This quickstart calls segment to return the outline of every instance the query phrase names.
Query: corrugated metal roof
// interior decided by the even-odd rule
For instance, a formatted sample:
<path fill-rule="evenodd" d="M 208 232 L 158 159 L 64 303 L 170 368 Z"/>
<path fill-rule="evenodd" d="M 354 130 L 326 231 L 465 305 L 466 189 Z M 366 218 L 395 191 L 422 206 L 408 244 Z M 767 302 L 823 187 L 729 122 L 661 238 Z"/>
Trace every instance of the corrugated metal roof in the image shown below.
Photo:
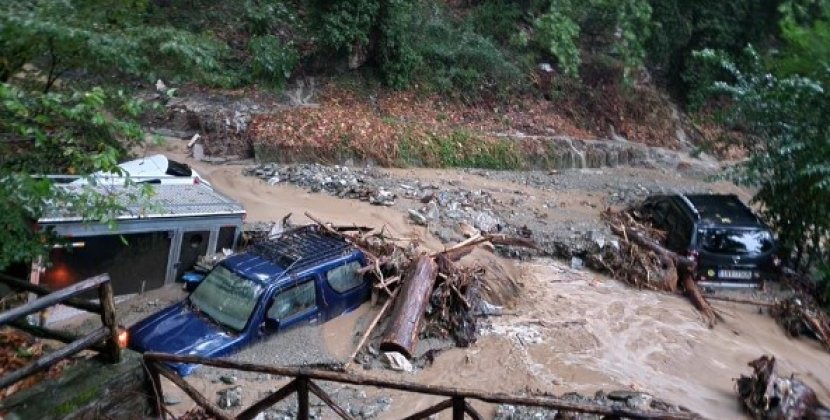
<path fill-rule="evenodd" d="M 138 201 L 130 197 L 136 197 L 145 186 L 141 185 L 117 186 L 112 185 L 91 187 L 64 185 L 60 187 L 71 193 L 79 194 L 85 188 L 91 188 L 102 194 L 115 196 L 116 201 L 126 209 L 116 218 L 120 220 L 124 220 L 144 218 L 159 218 L 240 214 L 245 214 L 244 207 L 239 203 L 203 184 L 168 185 L 162 184 L 148 184 L 153 192 L 151 197 Z M 78 214 L 78 210 L 67 205 L 56 204 L 39 219 L 38 223 L 50 223 L 71 222 L 84 220 L 82 215 Z"/>

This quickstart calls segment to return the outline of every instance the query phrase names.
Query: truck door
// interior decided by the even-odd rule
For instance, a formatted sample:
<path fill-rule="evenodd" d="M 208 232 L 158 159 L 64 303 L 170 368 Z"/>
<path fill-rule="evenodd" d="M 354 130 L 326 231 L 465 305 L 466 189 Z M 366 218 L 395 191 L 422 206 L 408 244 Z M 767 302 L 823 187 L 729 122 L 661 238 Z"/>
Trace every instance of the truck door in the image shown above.
<path fill-rule="evenodd" d="M 269 309 L 266 314 L 270 321 L 278 323 L 279 331 L 300 325 L 317 323 L 320 317 L 320 311 L 317 302 L 317 296 L 316 283 L 313 275 L 302 279 L 294 285 L 280 291 L 272 298 Z"/>
<path fill-rule="evenodd" d="M 344 312 L 352 310 L 359 306 L 369 298 L 371 291 L 371 287 L 370 283 L 366 277 L 358 272 L 362 267 L 359 261 L 353 261 L 331 268 L 324 274 L 323 297 L 326 303 L 326 320 L 336 317 Z"/>

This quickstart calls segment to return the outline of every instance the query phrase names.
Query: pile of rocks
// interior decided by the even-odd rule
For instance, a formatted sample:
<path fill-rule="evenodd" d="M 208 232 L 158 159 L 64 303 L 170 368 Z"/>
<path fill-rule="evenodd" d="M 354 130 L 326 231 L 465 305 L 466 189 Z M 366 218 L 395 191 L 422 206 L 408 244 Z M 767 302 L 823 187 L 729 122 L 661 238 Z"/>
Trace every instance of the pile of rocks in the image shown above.
<path fill-rule="evenodd" d="M 352 169 L 346 166 L 327 166 L 314 164 L 279 165 L 275 163 L 269 163 L 249 168 L 245 171 L 246 175 L 255 176 L 264 180 L 270 185 L 276 185 L 283 182 L 293 184 L 314 192 L 324 191 L 340 198 L 358 199 L 377 205 L 389 206 L 394 205 L 397 195 L 393 192 L 379 180 L 380 176 L 371 169 Z"/>

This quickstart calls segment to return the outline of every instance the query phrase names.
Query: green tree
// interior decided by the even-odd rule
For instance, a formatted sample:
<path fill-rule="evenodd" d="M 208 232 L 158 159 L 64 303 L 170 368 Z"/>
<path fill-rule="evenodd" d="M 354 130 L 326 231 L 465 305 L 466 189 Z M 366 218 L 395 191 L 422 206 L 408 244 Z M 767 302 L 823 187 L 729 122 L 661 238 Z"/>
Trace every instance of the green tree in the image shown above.
<path fill-rule="evenodd" d="M 556 58 L 561 69 L 566 75 L 577 76 L 583 52 L 588 51 L 593 54 L 613 58 L 622 64 L 624 80 L 629 80 L 632 71 L 643 67 L 645 56 L 645 44 L 650 35 L 652 9 L 647 0 L 591 0 L 582 2 L 571 0 L 552 0 L 548 11 L 537 18 L 534 23 L 537 34 L 537 41 L 542 47 Z"/>
<path fill-rule="evenodd" d="M 716 83 L 714 90 L 733 99 L 729 122 L 747 132 L 756 141 L 750 157 L 735 174 L 736 180 L 759 188 L 754 199 L 762 205 L 765 216 L 778 233 L 779 242 L 793 267 L 804 270 L 810 270 L 830 260 L 830 191 L 830 112 L 830 96 L 826 87 L 816 80 L 799 76 L 776 77 L 766 70 L 754 49 L 748 48 L 746 52 L 746 66 L 740 66 L 709 49 L 695 54 L 702 59 L 716 62 L 730 76 L 729 80 Z"/>
<path fill-rule="evenodd" d="M 28 63 L 36 67 L 43 79 L 43 90 L 48 92 L 59 78 L 71 70 L 106 76 L 118 75 L 143 76 L 151 80 L 160 76 L 178 80 L 184 79 L 216 84 L 227 84 L 227 77 L 224 73 L 221 58 L 227 51 L 227 46 L 207 34 L 197 34 L 167 26 L 151 27 L 140 24 L 135 17 L 140 16 L 146 4 L 137 0 L 122 2 L 110 1 L 112 7 L 103 14 L 101 5 L 87 0 L 35 0 L 31 2 L 3 2 L 0 6 L 0 75 L 0 81 L 7 82 Z"/>
<path fill-rule="evenodd" d="M 139 127 L 128 119 L 137 115 L 141 105 L 126 98 L 122 93 L 108 94 L 99 88 L 68 93 L 43 93 L 21 89 L 6 83 L 0 83 L 0 225 L 2 232 L 0 239 L 0 270 L 13 262 L 23 262 L 45 254 L 58 239 L 49 231 L 37 230 L 34 223 L 46 209 L 59 205 L 71 208 L 88 219 L 112 223 L 114 213 L 122 208 L 115 196 L 99 193 L 88 186 L 77 194 L 70 194 L 47 179 L 31 174 L 74 174 L 101 171 L 118 172 L 117 163 L 129 148 L 140 143 L 143 137 Z M 136 192 L 135 199 L 146 197 L 147 189 Z"/>

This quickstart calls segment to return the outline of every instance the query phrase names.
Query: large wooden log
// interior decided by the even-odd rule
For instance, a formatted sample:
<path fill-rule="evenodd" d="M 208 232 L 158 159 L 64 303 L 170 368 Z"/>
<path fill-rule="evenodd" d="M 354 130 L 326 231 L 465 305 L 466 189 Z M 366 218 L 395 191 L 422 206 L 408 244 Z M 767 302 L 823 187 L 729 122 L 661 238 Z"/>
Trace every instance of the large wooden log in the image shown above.
<path fill-rule="evenodd" d="M 400 286 L 400 292 L 395 300 L 394 307 L 389 319 L 389 323 L 380 345 L 381 351 L 398 351 L 407 357 L 411 358 L 418 340 L 419 325 L 429 300 L 438 271 L 438 266 L 432 258 L 426 255 L 421 255 L 416 261 L 413 268 L 407 275 L 404 282 Z"/>

